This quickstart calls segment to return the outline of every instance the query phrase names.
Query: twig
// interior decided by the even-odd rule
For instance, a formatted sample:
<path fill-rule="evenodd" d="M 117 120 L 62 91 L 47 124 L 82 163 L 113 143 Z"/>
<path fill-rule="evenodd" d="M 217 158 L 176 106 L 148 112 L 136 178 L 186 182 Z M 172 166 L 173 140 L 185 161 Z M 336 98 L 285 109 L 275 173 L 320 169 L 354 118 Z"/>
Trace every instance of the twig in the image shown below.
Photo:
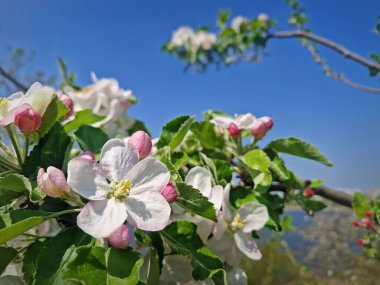
<path fill-rule="evenodd" d="M 7 72 L 1 67 L 0 68 L 0 75 L 4 77 L 11 82 L 18 88 L 25 92 L 28 90 L 24 85 L 17 80 L 10 74 Z"/>

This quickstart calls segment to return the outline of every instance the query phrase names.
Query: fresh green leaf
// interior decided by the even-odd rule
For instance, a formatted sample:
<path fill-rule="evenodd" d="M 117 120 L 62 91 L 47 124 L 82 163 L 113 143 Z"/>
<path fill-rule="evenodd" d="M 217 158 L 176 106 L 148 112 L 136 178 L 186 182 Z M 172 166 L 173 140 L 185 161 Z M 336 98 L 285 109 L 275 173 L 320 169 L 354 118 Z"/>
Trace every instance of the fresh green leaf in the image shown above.
<path fill-rule="evenodd" d="M 353 199 L 352 206 L 356 214 L 359 218 L 365 218 L 365 212 L 371 210 L 372 206 L 371 204 L 371 200 L 366 196 L 359 192 L 355 192 Z"/>
<path fill-rule="evenodd" d="M 189 130 L 194 119 L 194 117 L 185 116 L 181 116 L 174 119 L 169 122 L 164 126 L 159 140 L 157 144 L 157 148 L 161 148 L 165 146 L 169 146 L 172 152 L 180 145 Z"/>
<path fill-rule="evenodd" d="M 91 151 L 95 154 L 100 153 L 101 150 L 103 146 L 109 139 L 106 133 L 100 129 L 90 126 L 82 125 L 75 133 L 75 137 L 79 145 L 83 151 Z"/>
<path fill-rule="evenodd" d="M 86 109 L 87 110 L 82 110 L 75 113 L 75 118 L 64 126 L 64 130 L 68 133 L 69 133 L 76 130 L 82 126 L 85 125 L 90 125 L 100 121 L 104 119 L 105 117 L 106 116 L 97 115 L 92 112 L 92 110 Z"/>
<path fill-rule="evenodd" d="M 128 129 L 128 133 L 131 134 L 132 134 L 137 131 L 143 131 L 149 135 L 151 135 L 151 134 L 149 130 L 143 122 L 139 120 L 135 120 L 134 124 Z"/>
<path fill-rule="evenodd" d="M 320 211 L 327 207 L 327 205 L 320 201 L 308 198 L 301 195 L 296 198 L 296 199 L 300 206 L 303 208 L 305 212 L 309 213 L 310 211 L 315 212 Z"/>
<path fill-rule="evenodd" d="M 3 206 L 11 202 L 26 192 L 30 192 L 32 191 L 32 187 L 30 181 L 25 177 L 19 174 L 10 174 L 0 177 L 0 206 Z"/>
<path fill-rule="evenodd" d="M 0 247 L 0 257 L 1 255 L 0 262 L 0 275 L 6 268 L 11 261 L 16 257 L 18 253 L 16 249 L 9 247 Z"/>
<path fill-rule="evenodd" d="M 328 166 L 332 166 L 332 163 L 321 153 L 319 151 L 316 147 L 304 141 L 300 140 L 296 138 L 291 137 L 286 139 L 279 139 L 271 142 L 268 147 L 275 150 L 275 151 L 284 153 L 305 158 L 320 162 Z"/>
<path fill-rule="evenodd" d="M 223 149 L 225 143 L 223 135 L 221 132 L 215 125 L 208 121 L 203 121 L 199 122 L 196 122 L 192 124 L 191 130 L 196 138 L 198 139 L 204 148 L 211 149 Z"/>
<path fill-rule="evenodd" d="M 176 186 L 179 195 L 178 196 L 176 202 L 183 207 L 193 213 L 198 215 L 216 222 L 216 218 L 215 209 L 213 205 L 206 197 L 201 194 L 199 190 L 194 188 L 191 186 L 184 183 L 177 183 Z"/>
<path fill-rule="evenodd" d="M 37 257 L 41 249 L 45 242 L 42 242 L 37 240 L 27 247 L 25 252 L 24 255 L 22 269 L 23 274 L 23 278 L 28 285 L 33 285 L 34 279 L 35 274 L 37 269 Z"/>

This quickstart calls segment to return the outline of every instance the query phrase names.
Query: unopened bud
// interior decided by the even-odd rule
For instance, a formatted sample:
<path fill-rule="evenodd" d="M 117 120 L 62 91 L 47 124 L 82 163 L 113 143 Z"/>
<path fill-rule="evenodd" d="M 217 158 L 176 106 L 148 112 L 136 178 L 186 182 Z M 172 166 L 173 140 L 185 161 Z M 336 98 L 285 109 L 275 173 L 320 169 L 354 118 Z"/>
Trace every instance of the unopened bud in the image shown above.
<path fill-rule="evenodd" d="M 42 121 L 41 115 L 35 111 L 31 108 L 27 108 L 16 114 L 14 119 L 15 123 L 20 130 L 24 133 L 29 133 L 33 132 L 37 130 L 41 127 Z"/>
<path fill-rule="evenodd" d="M 357 241 L 357 245 L 359 246 L 363 246 L 363 245 L 367 244 L 367 241 L 366 241 L 362 239 L 358 239 Z"/>
<path fill-rule="evenodd" d="M 152 147 L 152 141 L 149 135 L 144 132 L 145 131 L 138 131 L 128 138 L 128 143 L 134 147 L 138 152 L 139 154 L 139 158 L 142 159 L 149 155 L 151 151 Z"/>
<path fill-rule="evenodd" d="M 65 120 L 69 118 L 69 117 L 73 115 L 74 111 L 74 103 L 72 99 L 66 95 L 61 93 L 60 93 L 57 95 L 59 99 L 62 103 L 66 105 L 69 110 L 67 114 L 64 117 Z"/>
<path fill-rule="evenodd" d="M 89 151 L 86 151 L 82 153 L 81 156 L 81 157 L 87 159 L 96 161 L 95 160 L 95 156 L 93 152 Z"/>
<path fill-rule="evenodd" d="M 310 210 L 308 213 L 308 214 L 310 217 L 314 217 L 315 213 L 314 211 Z"/>
<path fill-rule="evenodd" d="M 38 174 L 37 179 L 37 183 L 40 189 L 47 195 L 51 197 L 57 198 L 66 196 L 70 189 L 68 185 L 65 177 L 63 173 L 60 169 L 51 166 L 47 168 L 47 172 L 45 172 L 43 168 L 40 168 Z"/>
<path fill-rule="evenodd" d="M 166 199 L 169 204 L 173 203 L 177 198 L 178 195 L 176 190 L 173 184 L 169 182 L 167 186 L 161 191 L 161 195 Z"/>
<path fill-rule="evenodd" d="M 306 189 L 304 189 L 303 192 L 303 196 L 307 197 L 309 198 L 314 196 L 314 191 L 312 189 L 308 188 Z"/>
<path fill-rule="evenodd" d="M 254 138 L 259 139 L 260 139 L 265 136 L 268 131 L 273 127 L 274 123 L 272 119 L 269 117 L 265 116 L 255 120 L 251 128 L 251 133 Z"/>
<path fill-rule="evenodd" d="M 369 218 L 372 218 L 372 212 L 370 211 L 365 211 L 365 216 Z"/>
<path fill-rule="evenodd" d="M 130 239 L 130 233 L 128 228 L 126 225 L 122 224 L 121 226 L 108 237 L 108 240 L 109 244 L 115 248 L 124 249 L 128 247 Z"/>
<path fill-rule="evenodd" d="M 370 219 L 362 219 L 361 222 L 365 227 L 370 228 L 372 225 L 372 223 Z"/>
<path fill-rule="evenodd" d="M 351 224 L 356 227 L 360 227 L 360 223 L 357 221 L 355 221 Z"/>
<path fill-rule="evenodd" d="M 239 129 L 235 123 L 230 123 L 229 128 L 228 126 L 228 130 L 231 136 L 234 137 L 238 137 L 240 133 Z"/>

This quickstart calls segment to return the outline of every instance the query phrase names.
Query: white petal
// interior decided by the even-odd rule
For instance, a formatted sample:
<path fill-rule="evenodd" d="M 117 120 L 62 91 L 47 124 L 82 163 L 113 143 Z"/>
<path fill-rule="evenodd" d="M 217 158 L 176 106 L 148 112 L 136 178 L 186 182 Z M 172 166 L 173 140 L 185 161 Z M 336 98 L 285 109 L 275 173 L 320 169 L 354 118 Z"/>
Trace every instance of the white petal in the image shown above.
<path fill-rule="evenodd" d="M 233 119 L 228 117 L 219 116 L 214 118 L 211 121 L 212 123 L 221 128 L 228 128 L 231 123 L 235 121 Z"/>
<path fill-rule="evenodd" d="M 224 191 L 222 207 L 223 217 L 225 220 L 229 220 L 232 218 L 232 214 L 230 208 L 230 200 L 229 202 L 230 196 L 230 189 L 231 187 L 229 183 L 228 183 L 225 188 Z"/>
<path fill-rule="evenodd" d="M 239 128 L 240 129 L 249 129 L 251 128 L 253 124 L 256 119 L 251 113 L 246 113 L 248 114 L 240 115 L 236 116 L 235 119 L 236 124 Z"/>
<path fill-rule="evenodd" d="M 207 169 L 198 166 L 191 169 L 186 176 L 185 181 L 186 184 L 190 185 L 199 190 L 202 194 L 204 196 L 208 198 L 210 197 L 211 189 L 211 177 L 210 173 Z"/>
<path fill-rule="evenodd" d="M 217 212 L 218 211 L 219 211 L 222 205 L 223 201 L 224 190 L 222 186 L 218 185 L 211 189 L 209 201 L 212 202 Z"/>
<path fill-rule="evenodd" d="M 90 200 L 101 200 L 105 198 L 110 189 L 109 185 L 104 175 L 99 166 L 95 161 L 79 157 L 78 157 L 71 160 L 68 164 L 68 176 L 67 181 L 69 186 L 76 192 L 82 196 Z"/>
<path fill-rule="evenodd" d="M 217 215 L 217 222 L 214 227 L 213 230 L 213 234 L 214 238 L 219 240 L 220 239 L 223 237 L 228 226 L 228 225 L 225 220 L 222 212 L 218 212 Z"/>
<path fill-rule="evenodd" d="M 257 245 L 250 235 L 240 231 L 234 234 L 234 238 L 236 243 L 236 245 L 244 255 L 253 260 L 257 260 L 261 259 L 262 256 L 260 251 Z"/>
<path fill-rule="evenodd" d="M 227 284 L 240 285 L 248 285 L 248 281 L 247 276 L 245 271 L 240 268 L 234 268 L 228 271 L 227 272 Z"/>
<path fill-rule="evenodd" d="M 110 139 L 103 147 L 101 153 L 100 164 L 102 169 L 106 175 L 108 179 L 114 182 L 119 182 L 124 179 L 125 179 L 128 173 L 139 160 L 137 151 L 130 145 L 126 145 L 123 141 L 116 139 Z"/>
<path fill-rule="evenodd" d="M 222 238 L 218 240 L 214 238 L 211 238 L 208 243 L 208 246 L 211 250 L 213 252 L 225 261 L 231 266 L 235 266 L 239 263 L 241 254 L 239 249 L 237 247 L 233 237 L 227 234 L 226 234 L 222 236 Z"/>
<path fill-rule="evenodd" d="M 244 233 L 250 233 L 250 232 L 255 230 L 259 230 L 264 227 L 264 226 L 267 222 L 269 220 L 269 216 L 268 211 L 266 206 L 258 203 L 253 202 L 249 202 L 241 206 L 237 213 L 239 213 L 241 218 L 245 221 L 245 225 L 243 229 Z"/>
<path fill-rule="evenodd" d="M 131 193 L 138 192 L 151 191 L 160 192 L 168 185 L 170 178 L 170 173 L 165 165 L 156 159 L 157 158 L 149 157 L 142 160 L 135 165 L 130 171 L 126 177 L 132 182 L 132 186 Z"/>
<path fill-rule="evenodd" d="M 157 231 L 161 230 L 166 227 L 169 222 L 169 218 L 171 209 L 168 203 L 164 197 L 160 193 L 152 191 L 144 191 L 131 194 L 126 198 L 125 202 L 127 206 L 128 222 L 140 229 L 148 231 Z"/>
<path fill-rule="evenodd" d="M 118 202 L 113 199 L 107 199 L 99 201 L 91 201 L 83 207 L 77 218 L 77 224 L 83 231 L 96 238 L 104 238 L 110 236 L 116 229 L 122 225 L 127 218 L 126 205 L 122 202 Z"/>
<path fill-rule="evenodd" d="M 206 219 L 202 219 L 202 221 L 198 223 L 197 224 L 197 232 L 199 236 L 205 244 L 207 243 L 208 239 L 208 238 L 212 232 L 213 228 L 215 223 L 213 221 Z"/>

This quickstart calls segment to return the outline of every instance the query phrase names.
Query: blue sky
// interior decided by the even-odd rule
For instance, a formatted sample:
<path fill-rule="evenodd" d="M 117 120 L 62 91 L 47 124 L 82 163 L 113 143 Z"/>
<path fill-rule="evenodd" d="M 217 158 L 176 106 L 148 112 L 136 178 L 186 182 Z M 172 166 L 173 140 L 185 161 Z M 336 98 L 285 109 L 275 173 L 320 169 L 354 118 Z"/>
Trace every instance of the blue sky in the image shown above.
<path fill-rule="evenodd" d="M 380 186 L 380 137 L 379 118 L 380 96 L 363 93 L 345 86 L 338 82 L 323 75 L 321 69 L 310 59 L 310 55 L 294 40 L 275 40 L 269 43 L 269 53 L 260 64 L 241 63 L 233 67 L 219 71 L 211 68 L 205 74 L 195 75 L 191 72 L 183 73 L 183 63 L 159 51 L 161 45 L 170 38 L 171 32 L 181 25 L 214 25 L 218 9 L 230 9 L 234 15 L 240 14 L 252 17 L 264 11 L 272 18 L 283 22 L 289 11 L 282 1 L 246 0 L 201 0 L 181 1 L 177 0 L 157 1 L 150 0 L 132 1 L 83 1 L 2 0 L 0 12 L 0 45 L 9 44 L 35 50 L 38 54 L 33 67 L 52 72 L 56 71 L 56 57 L 61 56 L 77 75 L 79 84 L 87 84 L 90 80 L 90 71 L 95 71 L 99 77 L 116 77 L 124 88 L 133 90 L 140 103 L 130 111 L 133 116 L 145 121 L 155 135 L 159 135 L 162 125 L 177 115 L 188 114 L 200 116 L 205 109 L 218 109 L 232 114 L 250 112 L 258 116 L 267 115 L 274 117 L 275 126 L 264 142 L 277 138 L 295 136 L 313 143 L 334 162 L 334 167 L 329 168 L 311 161 L 286 157 L 289 166 L 304 178 L 320 178 L 327 184 L 335 187 L 372 189 Z M 380 38 L 371 32 L 380 13 L 377 1 L 370 0 L 354 1 L 322 0 L 305 2 L 311 22 L 309 26 L 314 32 L 334 40 L 365 56 L 372 52 L 379 52 Z M 380 82 L 368 78 L 366 69 L 322 48 L 323 55 L 338 71 L 345 70 L 347 76 L 361 83 L 376 86 Z"/>

